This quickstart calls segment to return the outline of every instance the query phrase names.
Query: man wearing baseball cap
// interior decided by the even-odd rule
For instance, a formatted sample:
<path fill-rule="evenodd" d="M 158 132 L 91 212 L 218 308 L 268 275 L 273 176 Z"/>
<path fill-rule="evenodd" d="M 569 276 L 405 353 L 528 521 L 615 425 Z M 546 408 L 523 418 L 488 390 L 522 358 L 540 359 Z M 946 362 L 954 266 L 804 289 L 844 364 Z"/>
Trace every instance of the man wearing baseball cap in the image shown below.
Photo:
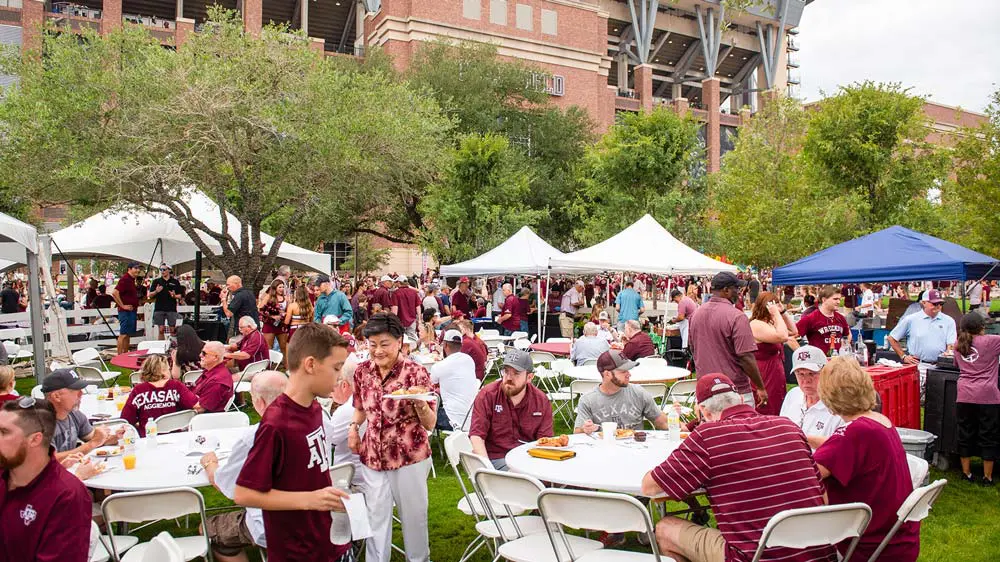
<path fill-rule="evenodd" d="M 941 313 L 944 299 L 939 290 L 931 289 L 922 293 L 919 302 L 922 311 L 902 317 L 896 326 L 890 333 L 886 341 L 906 364 L 933 363 L 942 353 L 953 349 L 957 338 L 956 324 L 953 318 Z M 907 348 L 905 353 L 899 342 L 905 338 Z"/>
<path fill-rule="evenodd" d="M 55 415 L 55 429 L 51 442 L 56 452 L 56 458 L 60 461 L 74 453 L 86 455 L 106 443 L 113 443 L 123 432 L 119 432 L 119 436 L 111 436 L 105 427 L 93 428 L 86 415 L 78 409 L 82 395 L 82 391 L 89 383 L 80 377 L 71 369 L 57 369 L 45 377 L 41 389 L 46 399 L 53 407 Z M 83 441 L 83 445 L 77 446 L 77 441 Z"/>
<path fill-rule="evenodd" d="M 137 262 L 128 262 L 126 273 L 121 277 L 112 292 L 112 296 L 118 307 L 118 313 L 119 327 L 117 341 L 117 355 L 128 352 L 130 345 L 130 335 L 137 332 L 137 309 L 139 305 L 138 289 L 136 280 L 141 273 L 141 265 Z"/>
<path fill-rule="evenodd" d="M 437 428 L 449 431 L 455 429 L 468 431 L 471 418 L 471 409 L 480 385 L 476 375 L 476 365 L 470 356 L 462 352 L 463 336 L 459 330 L 451 329 L 445 332 L 443 339 L 444 359 L 434 364 L 430 369 L 431 381 L 440 386 L 441 400 L 437 415 Z"/>
<path fill-rule="evenodd" d="M 329 276 L 320 274 L 312 279 L 312 285 L 319 291 L 314 307 L 314 321 L 318 323 L 325 323 L 324 318 L 331 315 L 336 316 L 339 320 L 338 325 L 344 328 L 337 328 L 340 332 L 349 331 L 353 317 L 353 309 L 349 299 L 340 289 L 334 289 Z"/>
<path fill-rule="evenodd" d="M 749 560 L 753 557 L 763 530 L 771 517 L 784 510 L 825 505 L 818 470 L 805 437 L 795 424 L 784 417 L 761 415 L 747 405 L 729 377 L 720 373 L 706 373 L 699 377 L 695 393 L 699 412 L 704 419 L 666 460 L 644 476 L 641 487 L 643 495 L 651 497 L 665 494 L 667 498 L 682 500 L 701 487 L 705 489 L 718 524 L 716 528 L 704 527 L 678 517 L 665 517 L 656 524 L 656 536 L 661 554 L 694 562 L 721 562 L 725 560 Z M 833 546 L 821 546 L 801 550 L 776 547 L 766 549 L 763 559 L 795 561 L 837 560 Z"/>
<path fill-rule="evenodd" d="M 153 325 L 162 327 L 158 335 L 158 339 L 165 339 L 176 329 L 178 316 L 177 309 L 178 302 L 183 298 L 185 291 L 182 285 L 172 274 L 172 267 L 165 263 L 161 263 L 159 269 L 161 276 L 153 280 L 150 284 L 147 299 L 154 302 Z"/>
<path fill-rule="evenodd" d="M 467 316 L 470 316 L 471 310 L 471 304 L 472 294 L 469 285 L 469 277 L 460 277 L 457 289 L 452 293 L 451 298 L 453 309 L 460 311 Z"/>
<path fill-rule="evenodd" d="M 805 345 L 792 352 L 792 367 L 791 372 L 795 375 L 798 385 L 787 393 L 780 411 L 781 416 L 789 419 L 801 428 L 812 448 L 816 448 L 837 429 L 845 424 L 840 416 L 831 413 L 819 398 L 818 385 L 820 374 L 827 361 L 826 355 L 816 346 Z"/>
<path fill-rule="evenodd" d="M 640 387 L 629 384 L 631 372 L 638 364 L 630 360 L 619 350 L 610 350 L 602 353 L 597 360 L 597 369 L 602 378 L 601 385 L 580 398 L 577 410 L 574 432 L 590 434 L 600 429 L 600 424 L 606 422 L 615 422 L 619 428 L 637 430 L 643 428 L 643 420 L 648 420 L 658 429 L 663 430 L 667 429 L 667 417 L 656 404 L 652 396 Z"/>
<path fill-rule="evenodd" d="M 689 320 L 689 330 L 688 345 L 691 350 L 699 380 L 703 373 L 723 373 L 733 382 L 746 403 L 751 406 L 766 404 L 768 397 L 759 371 L 754 353 L 757 347 L 747 316 L 735 308 L 734 304 L 739 297 L 740 290 L 746 283 L 731 272 L 721 272 L 712 278 L 711 287 L 712 296 Z"/>
<path fill-rule="evenodd" d="M 473 406 L 471 427 L 469 433 L 474 452 L 491 460 L 496 469 L 506 470 L 505 454 L 523 443 L 553 435 L 553 420 L 551 404 L 546 395 L 532 384 L 533 366 L 529 351 L 509 349 L 504 358 L 501 379 L 485 386 L 476 397 Z"/>
<path fill-rule="evenodd" d="M 381 305 L 383 312 L 390 312 L 393 306 L 390 289 L 394 280 L 392 276 L 385 274 L 380 279 L 380 286 L 374 292 L 369 300 L 369 310 L 370 314 L 375 303 Z"/>

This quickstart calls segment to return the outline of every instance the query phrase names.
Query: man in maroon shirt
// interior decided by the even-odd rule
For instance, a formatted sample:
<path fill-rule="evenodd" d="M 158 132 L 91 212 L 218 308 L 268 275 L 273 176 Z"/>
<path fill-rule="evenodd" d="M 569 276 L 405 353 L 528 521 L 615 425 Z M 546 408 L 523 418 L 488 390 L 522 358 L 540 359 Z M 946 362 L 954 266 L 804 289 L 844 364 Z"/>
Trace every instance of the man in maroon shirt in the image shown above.
<path fill-rule="evenodd" d="M 822 350 L 829 355 L 833 351 L 838 351 L 843 343 L 851 344 L 851 332 L 845 317 L 837 311 L 840 305 L 842 295 L 832 286 L 827 285 L 821 288 L 817 296 L 817 306 L 815 310 L 802 316 L 796 326 L 798 333 L 805 336 L 808 340 L 809 344 Z"/>
<path fill-rule="evenodd" d="M 392 300 L 391 312 L 398 316 L 403 326 L 405 334 L 417 339 L 417 322 L 420 315 L 419 309 L 421 300 L 418 292 L 410 286 L 408 282 L 404 277 L 400 276 L 397 281 L 398 287 L 391 296 Z"/>
<path fill-rule="evenodd" d="M 269 359 L 269 349 L 263 335 L 258 329 L 256 321 L 250 316 L 242 316 L 239 321 L 238 329 L 243 337 L 238 344 L 230 345 L 225 358 L 234 362 L 234 367 L 241 371 L 249 364 L 260 361 Z"/>
<path fill-rule="evenodd" d="M 244 465 L 237 479 L 234 499 L 239 505 L 262 508 L 269 561 L 336 562 L 350 550 L 350 543 L 335 545 L 330 542 L 332 519 L 330 510 L 344 511 L 343 499 L 350 496 L 347 492 L 333 487 L 329 471 L 331 448 L 324 431 L 322 408 L 315 398 L 329 396 L 348 356 L 347 342 L 339 333 L 327 326 L 313 323 L 302 326 L 289 344 L 287 360 L 289 379 L 285 391 L 265 411 Z"/>
<path fill-rule="evenodd" d="M 643 477 L 641 488 L 642 494 L 651 497 L 663 494 L 672 499 L 684 499 L 700 488 L 705 489 L 718 524 L 717 530 L 674 517 L 665 517 L 656 524 L 656 537 L 662 555 L 695 562 L 748 561 L 752 559 L 763 531 L 770 518 L 783 510 L 820 506 L 825 504 L 818 471 L 804 434 L 792 421 L 782 417 L 758 415 L 751 405 L 746 405 L 730 379 L 722 374 L 707 373 L 699 377 L 695 394 L 700 414 L 704 419 L 666 460 Z M 832 562 L 838 560 L 832 545 L 797 550 L 774 547 L 766 550 L 763 559 L 797 562 L 823 561 Z"/>
<path fill-rule="evenodd" d="M 118 308 L 119 332 L 117 340 L 117 354 L 127 353 L 130 346 L 130 335 L 136 333 L 137 311 L 139 300 L 136 278 L 140 275 L 141 267 L 137 262 L 130 262 L 127 267 L 127 271 L 120 279 L 112 292 L 112 296 L 117 304 Z"/>
<path fill-rule="evenodd" d="M 485 367 L 488 356 L 488 349 L 485 343 L 475 336 L 473 326 L 471 322 L 463 319 L 455 322 L 463 336 L 461 352 L 469 355 L 473 359 L 475 366 L 477 379 L 481 381 L 485 378 Z"/>
<path fill-rule="evenodd" d="M 369 301 L 369 313 L 372 313 L 372 309 L 375 304 L 379 304 L 384 312 L 390 312 L 393 304 L 390 289 L 393 283 L 393 277 L 389 275 L 383 275 L 380 279 L 381 285 L 373 292 Z"/>
<path fill-rule="evenodd" d="M 457 289 L 451 293 L 452 308 L 463 313 L 467 316 L 471 316 L 472 308 L 471 310 L 472 294 L 469 288 L 469 281 L 468 277 L 462 277 L 459 281 Z"/>
<path fill-rule="evenodd" d="M 469 434 L 475 454 L 488 458 L 498 470 L 506 470 L 505 454 L 525 442 L 553 435 L 553 418 L 551 404 L 546 395 L 532 384 L 533 366 L 530 354 L 526 351 L 511 348 L 504 357 L 502 378 L 484 387 L 477 396 L 473 405 L 472 420 Z"/>
<path fill-rule="evenodd" d="M 193 408 L 200 413 L 209 412 L 223 412 L 234 394 L 233 378 L 225 363 L 225 346 L 220 342 L 210 341 L 205 343 L 201 352 L 200 363 L 204 371 L 202 376 L 198 379 L 193 391 L 199 397 L 199 403 Z"/>
<path fill-rule="evenodd" d="M 0 562 L 85 562 L 89 559 L 91 498 L 81 480 L 69 472 L 56 460 L 50 445 L 55 429 L 55 412 L 47 401 L 26 396 L 4 404 L 0 412 L 0 527 Z"/>
<path fill-rule="evenodd" d="M 633 361 L 643 357 L 655 356 L 657 353 L 656 348 L 648 334 L 642 331 L 641 327 L 638 321 L 634 320 L 628 320 L 625 324 L 623 335 L 625 343 L 623 350 L 624 355 Z"/>
<path fill-rule="evenodd" d="M 513 290 L 510 283 L 504 283 L 502 289 L 504 300 L 501 315 L 496 319 L 503 329 L 504 335 L 510 335 L 514 332 L 520 330 L 520 305 L 518 297 L 513 294 Z"/>
<path fill-rule="evenodd" d="M 759 371 L 754 353 L 757 348 L 747 316 L 732 305 L 738 299 L 740 290 L 746 283 L 729 272 L 720 272 L 711 281 L 711 298 L 699 308 L 690 320 L 688 344 L 692 352 L 696 370 L 699 376 L 703 373 L 723 373 L 732 380 L 747 404 L 760 406 L 767 403 L 767 394 Z"/>

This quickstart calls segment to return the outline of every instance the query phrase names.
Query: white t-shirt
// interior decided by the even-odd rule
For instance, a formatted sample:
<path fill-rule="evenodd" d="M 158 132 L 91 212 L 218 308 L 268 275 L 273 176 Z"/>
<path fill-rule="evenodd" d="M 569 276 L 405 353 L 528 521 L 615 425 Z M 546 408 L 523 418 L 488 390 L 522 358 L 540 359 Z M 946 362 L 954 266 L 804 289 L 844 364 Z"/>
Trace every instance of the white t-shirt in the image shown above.
<path fill-rule="evenodd" d="M 237 479 L 245 463 L 249 452 L 253 444 L 257 429 L 259 426 L 255 424 L 247 429 L 233 445 L 228 461 L 217 469 L 215 476 L 215 483 L 219 490 L 229 499 L 233 501 Z M 261 508 L 247 507 L 245 521 L 249 532 L 254 542 L 259 546 L 266 548 L 265 532 Z"/>
<path fill-rule="evenodd" d="M 981 282 L 971 282 L 969 286 L 967 293 L 968 299 L 970 305 L 980 305 L 982 302 L 982 296 L 983 288 Z"/>
<path fill-rule="evenodd" d="M 463 431 L 468 431 L 471 421 L 470 411 L 480 386 L 480 381 L 476 378 L 475 363 L 469 355 L 461 352 L 455 352 L 432 366 L 430 370 L 431 382 L 440 385 L 442 405 L 453 428 L 461 427 Z"/>
<path fill-rule="evenodd" d="M 829 437 L 840 427 L 845 424 L 839 416 L 832 414 L 821 400 L 806 410 L 804 393 L 799 387 L 795 387 L 787 393 L 781 408 L 780 416 L 785 417 L 798 425 L 807 436 Z"/>
<path fill-rule="evenodd" d="M 863 308 L 870 309 L 874 306 L 875 299 L 873 291 L 867 288 L 863 293 L 860 305 Z"/>
<path fill-rule="evenodd" d="M 328 443 L 333 449 L 332 461 L 334 466 L 346 462 L 351 462 L 355 469 L 352 485 L 364 491 L 370 490 L 371 483 L 368 479 L 367 469 L 360 460 L 359 456 L 351 451 L 348 445 L 348 430 L 355 411 L 352 402 L 348 402 L 340 406 L 331 414 L 324 408 L 323 413 L 324 430 Z M 363 436 L 363 428 L 359 430 L 359 435 Z"/>
<path fill-rule="evenodd" d="M 422 306 L 424 310 L 431 309 L 437 310 L 440 312 L 439 304 L 436 298 L 432 295 L 428 295 L 422 299 Z"/>

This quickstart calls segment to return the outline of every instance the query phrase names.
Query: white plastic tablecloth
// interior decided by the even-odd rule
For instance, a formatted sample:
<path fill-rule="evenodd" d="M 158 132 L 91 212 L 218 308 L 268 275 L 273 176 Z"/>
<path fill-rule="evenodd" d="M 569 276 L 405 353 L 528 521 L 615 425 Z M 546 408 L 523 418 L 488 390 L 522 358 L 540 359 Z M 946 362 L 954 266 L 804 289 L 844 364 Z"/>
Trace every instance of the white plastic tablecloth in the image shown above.
<path fill-rule="evenodd" d="M 81 399 L 79 410 L 89 418 L 94 418 L 96 414 L 109 415 L 109 419 L 120 419 L 120 412 L 117 408 L 114 400 L 98 400 L 96 394 L 84 394 Z"/>
<path fill-rule="evenodd" d="M 581 434 L 570 435 L 570 448 L 576 453 L 576 457 L 563 461 L 557 461 L 535 458 L 528 455 L 528 449 L 535 447 L 535 443 L 522 445 L 510 451 L 505 457 L 509 471 L 530 475 L 546 482 L 597 490 L 623 493 L 633 495 L 641 495 L 641 484 L 643 476 L 666 459 L 681 443 L 669 440 L 667 431 L 648 431 L 646 443 L 638 443 L 630 439 L 606 443 Z"/>
<path fill-rule="evenodd" d="M 158 446 L 151 448 L 145 438 L 138 440 L 136 448 L 137 466 L 131 470 L 124 470 L 121 456 L 92 460 L 104 460 L 110 470 L 84 481 L 89 488 L 119 491 L 134 491 L 167 488 L 181 486 L 202 487 L 210 485 L 206 473 L 200 466 L 201 453 L 187 455 L 189 441 L 197 434 L 216 436 L 220 444 L 215 454 L 228 453 L 236 441 L 248 428 L 238 428 L 175 433 L 158 436 Z M 220 459 L 220 465 L 224 465 L 228 459 Z M 191 467 L 199 469 L 194 475 L 189 472 L 195 472 Z"/>
<path fill-rule="evenodd" d="M 690 375 L 690 371 L 682 368 L 665 365 L 645 365 L 641 364 L 630 371 L 631 376 L 630 381 L 636 383 L 667 382 L 685 378 Z M 600 382 L 603 378 L 595 365 L 572 366 L 563 373 L 568 377 L 579 380 Z"/>

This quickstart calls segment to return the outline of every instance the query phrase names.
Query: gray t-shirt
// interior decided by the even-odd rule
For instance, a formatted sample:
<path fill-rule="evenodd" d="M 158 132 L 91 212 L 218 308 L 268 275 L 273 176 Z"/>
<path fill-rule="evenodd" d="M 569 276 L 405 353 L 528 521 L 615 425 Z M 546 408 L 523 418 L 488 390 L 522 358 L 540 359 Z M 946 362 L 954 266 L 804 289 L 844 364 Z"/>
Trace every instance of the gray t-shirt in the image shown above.
<path fill-rule="evenodd" d="M 93 429 L 87 417 L 79 409 L 74 409 L 69 414 L 67 418 L 63 420 L 57 420 L 53 440 L 53 444 L 58 452 L 64 452 L 76 448 L 79 439 L 92 433 Z"/>
<path fill-rule="evenodd" d="M 583 396 L 579 402 L 575 427 L 582 427 L 587 419 L 598 425 L 605 422 L 616 422 L 619 428 L 630 429 L 642 429 L 642 423 L 644 419 L 652 422 L 662 413 L 651 395 L 638 386 L 630 384 L 612 395 L 607 395 L 597 388 Z"/>
<path fill-rule="evenodd" d="M 577 365 L 581 365 L 585 361 L 591 359 L 597 359 L 604 352 L 610 349 L 609 342 L 603 337 L 599 335 L 597 336 L 585 336 L 575 341 L 570 354 L 570 358 Z"/>

